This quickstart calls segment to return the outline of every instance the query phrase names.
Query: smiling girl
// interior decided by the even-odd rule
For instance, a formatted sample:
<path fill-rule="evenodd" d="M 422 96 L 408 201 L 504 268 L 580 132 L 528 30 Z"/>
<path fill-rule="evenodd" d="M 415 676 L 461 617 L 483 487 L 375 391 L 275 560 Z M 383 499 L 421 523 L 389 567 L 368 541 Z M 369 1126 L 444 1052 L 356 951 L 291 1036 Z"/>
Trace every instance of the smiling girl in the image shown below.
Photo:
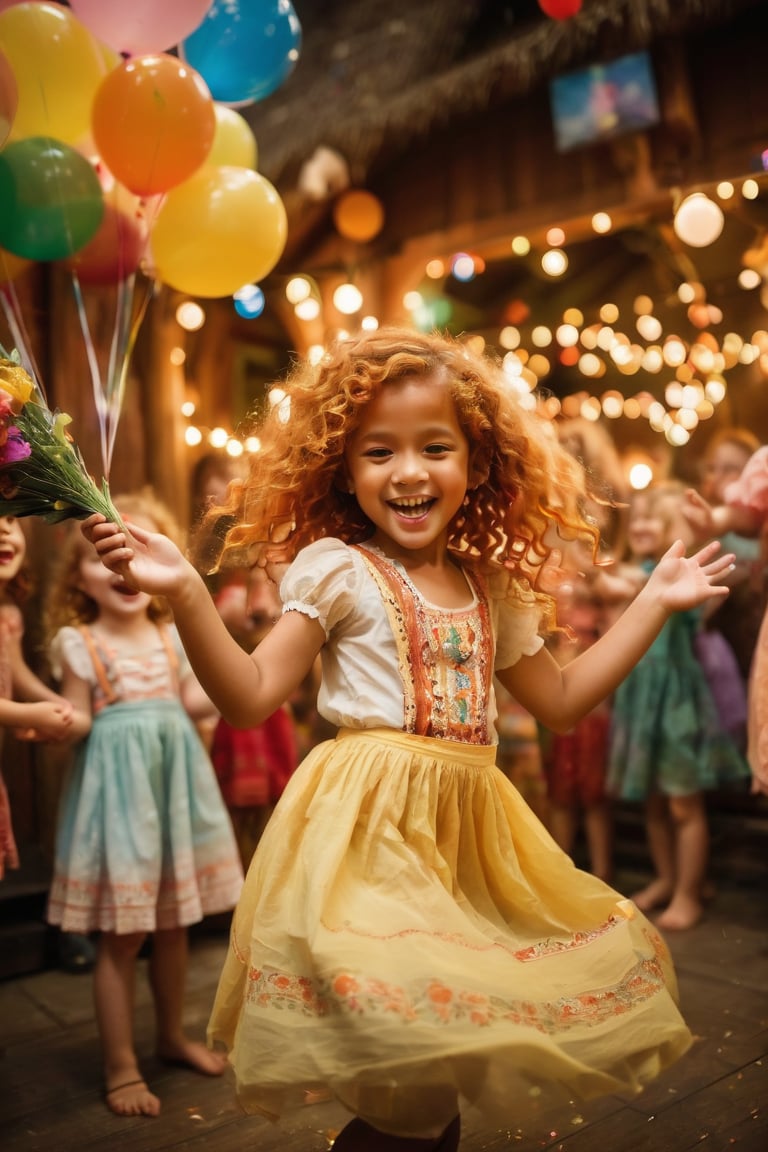
<path fill-rule="evenodd" d="M 77 529 L 71 533 L 48 593 L 52 664 L 63 693 L 75 710 L 70 738 L 79 742 L 61 797 L 48 920 L 66 932 L 99 932 L 94 979 L 95 1006 L 103 1053 L 105 1100 L 116 1115 L 157 1115 L 161 1103 L 142 1077 L 133 1041 L 133 1004 L 137 957 L 148 934 L 152 934 L 149 971 L 156 1012 L 158 1058 L 188 1065 L 207 1075 L 219 1075 L 226 1067 L 221 1057 L 185 1035 L 182 1024 L 189 925 L 233 907 L 242 887 L 242 871 L 233 832 L 211 765 L 191 720 L 211 712 L 211 705 L 192 672 L 162 602 L 129 587 L 102 565 L 94 549 Z M 170 515 L 159 502 L 144 494 L 118 500 L 121 513 L 137 527 L 175 532 Z"/>
<path fill-rule="evenodd" d="M 15 517 L 0 515 L 0 729 L 9 728 L 15 730 L 16 738 L 61 741 L 66 735 L 72 722 L 72 706 L 42 682 L 27 664 L 22 651 L 23 619 L 20 607 L 29 589 L 29 581 L 25 567 L 26 539 L 20 523 Z M 10 804 L 3 777 L 0 772 L 0 880 L 7 868 L 19 868 L 19 859 L 12 824 Z"/>
<path fill-rule="evenodd" d="M 319 653 L 323 672 L 317 708 L 340 732 L 311 751 L 291 779 L 256 850 L 237 911 L 208 1035 L 229 1048 L 243 1105 L 274 1118 L 325 1089 L 355 1115 L 335 1140 L 334 1152 L 458 1148 L 460 1105 L 469 1101 L 506 1126 L 521 1126 L 551 1100 L 637 1090 L 687 1049 L 691 1037 L 675 1006 L 675 980 L 666 947 L 646 919 L 603 882 L 574 868 L 495 764 L 493 674 L 541 722 L 564 732 L 608 694 L 644 652 L 672 612 L 727 593 L 719 582 L 731 559 L 715 559 L 716 545 L 688 559 L 673 545 L 614 629 L 563 669 L 545 649 L 540 633 L 552 625 L 553 600 L 537 586 L 552 532 L 592 539 L 579 510 L 583 472 L 520 404 L 496 364 L 452 340 L 395 328 L 339 342 L 315 366 L 298 362 L 284 387 L 286 397 L 267 417 L 228 541 L 232 554 L 281 573 L 282 616 L 252 654 L 242 651 L 227 632 L 199 575 L 169 539 L 137 529 L 129 535 L 97 515 L 83 525 L 108 568 L 133 586 L 168 598 L 187 653 L 209 695 L 232 724 L 258 725 L 298 687 Z"/>

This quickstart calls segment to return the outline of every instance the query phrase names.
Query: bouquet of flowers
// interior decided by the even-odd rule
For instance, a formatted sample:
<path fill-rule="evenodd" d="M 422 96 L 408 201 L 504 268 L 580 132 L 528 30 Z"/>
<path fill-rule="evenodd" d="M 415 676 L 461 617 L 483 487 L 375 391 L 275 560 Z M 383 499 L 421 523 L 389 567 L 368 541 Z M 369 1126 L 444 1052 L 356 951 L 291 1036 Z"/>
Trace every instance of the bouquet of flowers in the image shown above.
<path fill-rule="evenodd" d="M 121 526 L 121 520 L 111 501 L 106 480 L 98 487 L 88 473 L 79 450 L 66 430 L 71 418 L 64 413 L 51 411 L 31 377 L 21 365 L 16 350 L 9 355 L 0 344 L 0 514 L 19 517 L 38 516 L 51 523 L 70 518 L 84 519 L 97 511 Z"/>

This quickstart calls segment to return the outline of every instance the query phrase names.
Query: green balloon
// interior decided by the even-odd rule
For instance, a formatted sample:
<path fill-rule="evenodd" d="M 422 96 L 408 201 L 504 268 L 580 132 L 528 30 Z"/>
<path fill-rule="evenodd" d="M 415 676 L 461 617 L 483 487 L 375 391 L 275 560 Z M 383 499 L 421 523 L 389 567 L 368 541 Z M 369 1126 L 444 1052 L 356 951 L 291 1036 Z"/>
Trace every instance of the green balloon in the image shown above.
<path fill-rule="evenodd" d="M 74 254 L 92 238 L 99 228 L 104 212 L 103 192 L 95 170 L 85 157 L 66 144 L 48 137 L 29 137 L 7 145 L 0 154 L 0 246 L 17 256 L 42 261 L 63 259 Z"/>

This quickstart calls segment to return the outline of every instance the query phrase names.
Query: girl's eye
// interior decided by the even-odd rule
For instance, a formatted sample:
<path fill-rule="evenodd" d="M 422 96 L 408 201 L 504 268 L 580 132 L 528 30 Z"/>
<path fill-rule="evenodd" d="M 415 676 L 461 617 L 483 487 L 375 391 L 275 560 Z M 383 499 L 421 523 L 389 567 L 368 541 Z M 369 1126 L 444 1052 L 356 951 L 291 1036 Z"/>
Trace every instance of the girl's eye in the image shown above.
<path fill-rule="evenodd" d="M 384 459 L 392 455 L 389 449 L 382 447 L 380 448 L 374 448 L 367 450 L 364 454 L 365 458 L 380 459 Z"/>
<path fill-rule="evenodd" d="M 426 447 L 425 452 L 429 455 L 443 455 L 449 452 L 450 450 L 448 446 L 441 444 L 431 444 Z"/>

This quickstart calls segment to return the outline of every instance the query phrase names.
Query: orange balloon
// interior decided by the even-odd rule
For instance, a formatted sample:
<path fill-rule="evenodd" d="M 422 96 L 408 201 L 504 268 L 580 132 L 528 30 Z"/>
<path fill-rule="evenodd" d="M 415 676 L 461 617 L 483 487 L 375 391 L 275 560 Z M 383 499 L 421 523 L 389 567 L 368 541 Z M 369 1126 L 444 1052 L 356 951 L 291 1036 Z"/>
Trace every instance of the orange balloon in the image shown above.
<path fill-rule="evenodd" d="M 333 211 L 334 221 L 339 234 L 346 238 L 364 243 L 374 238 L 380 232 L 384 222 L 384 213 L 382 205 L 378 198 L 368 191 L 360 189 L 354 189 L 343 193 L 336 202 Z"/>
<path fill-rule="evenodd" d="M 3 248 L 0 248 L 0 284 L 4 284 L 13 280 L 33 263 L 32 261 L 19 257 Z"/>
<path fill-rule="evenodd" d="M 92 129 L 94 140 L 107 167 L 126 188 L 143 197 L 165 192 L 188 179 L 205 162 L 213 144 L 216 128 L 214 104 L 206 84 L 197 72 L 176 58 L 165 53 L 130 58 L 104 78 L 95 95 L 92 112 Z"/>

